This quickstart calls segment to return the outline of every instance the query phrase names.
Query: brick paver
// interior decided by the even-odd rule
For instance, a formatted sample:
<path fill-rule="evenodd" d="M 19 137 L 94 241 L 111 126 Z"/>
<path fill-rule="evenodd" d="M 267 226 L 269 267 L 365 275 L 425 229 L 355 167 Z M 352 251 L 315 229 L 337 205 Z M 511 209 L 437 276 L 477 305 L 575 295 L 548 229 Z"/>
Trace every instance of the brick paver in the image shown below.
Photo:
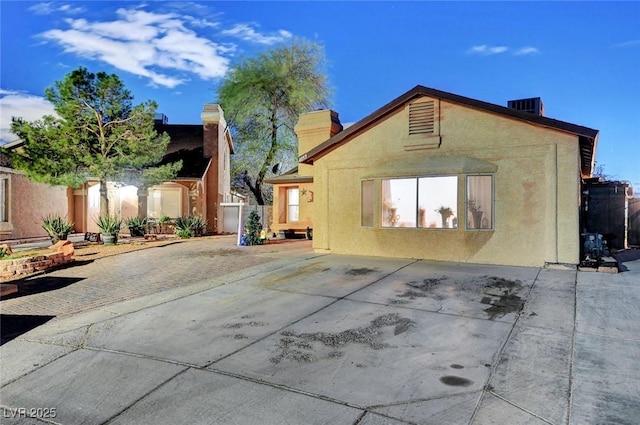
<path fill-rule="evenodd" d="M 235 245 L 236 236 L 197 240 L 129 252 L 58 270 L 19 282 L 19 293 L 0 300 L 0 310 L 1 314 L 56 316 L 64 316 L 126 300 L 156 293 L 169 289 L 191 285 L 220 277 L 253 266 L 280 259 L 288 252 L 298 252 L 311 251 L 311 241 L 295 241 L 251 247 L 239 247 Z"/>

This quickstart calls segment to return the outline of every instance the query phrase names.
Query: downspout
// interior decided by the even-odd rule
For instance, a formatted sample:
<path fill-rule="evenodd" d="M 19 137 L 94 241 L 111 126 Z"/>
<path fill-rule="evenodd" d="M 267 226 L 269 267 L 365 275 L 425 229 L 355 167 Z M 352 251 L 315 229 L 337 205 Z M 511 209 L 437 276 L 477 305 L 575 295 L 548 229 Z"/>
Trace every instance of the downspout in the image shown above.
<path fill-rule="evenodd" d="M 558 217 L 559 213 L 558 208 L 559 204 L 558 199 L 558 145 L 554 143 L 553 158 L 554 167 L 553 174 L 553 186 L 554 194 L 553 192 L 554 206 L 554 232 L 555 230 L 554 237 L 553 257 L 555 265 L 559 263 L 559 252 L 558 248 L 559 238 L 559 219 Z"/>

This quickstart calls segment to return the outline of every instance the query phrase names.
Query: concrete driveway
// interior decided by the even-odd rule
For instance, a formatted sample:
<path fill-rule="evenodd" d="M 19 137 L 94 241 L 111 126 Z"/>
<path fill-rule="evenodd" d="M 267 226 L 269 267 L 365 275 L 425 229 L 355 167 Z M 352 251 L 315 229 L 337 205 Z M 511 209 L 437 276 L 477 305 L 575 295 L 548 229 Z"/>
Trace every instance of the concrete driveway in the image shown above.
<path fill-rule="evenodd" d="M 620 275 L 545 269 L 471 265 L 395 259 L 322 255 L 307 252 L 202 282 L 198 293 L 170 290 L 49 322 L 2 346 L 1 406 L 4 423 L 117 424 L 437 424 L 547 424 L 636 423 L 640 413 L 640 260 L 631 258 Z"/>

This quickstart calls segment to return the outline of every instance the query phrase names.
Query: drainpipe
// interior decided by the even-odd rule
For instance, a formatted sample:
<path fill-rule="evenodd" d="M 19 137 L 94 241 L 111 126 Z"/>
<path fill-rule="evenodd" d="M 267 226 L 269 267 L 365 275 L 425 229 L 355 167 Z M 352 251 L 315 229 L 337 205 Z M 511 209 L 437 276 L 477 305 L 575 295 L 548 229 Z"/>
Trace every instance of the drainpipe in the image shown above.
<path fill-rule="evenodd" d="M 558 217 L 559 213 L 558 208 L 559 204 L 558 199 L 558 145 L 555 143 L 553 153 L 553 162 L 554 166 L 552 180 L 553 178 L 553 191 L 554 189 L 553 197 L 554 209 L 555 213 L 553 214 L 554 220 L 553 229 L 554 227 L 554 245 L 553 249 L 554 251 L 553 258 L 554 256 L 554 261 L 557 265 L 559 262 L 559 254 L 558 250 L 559 236 L 559 221 Z"/>

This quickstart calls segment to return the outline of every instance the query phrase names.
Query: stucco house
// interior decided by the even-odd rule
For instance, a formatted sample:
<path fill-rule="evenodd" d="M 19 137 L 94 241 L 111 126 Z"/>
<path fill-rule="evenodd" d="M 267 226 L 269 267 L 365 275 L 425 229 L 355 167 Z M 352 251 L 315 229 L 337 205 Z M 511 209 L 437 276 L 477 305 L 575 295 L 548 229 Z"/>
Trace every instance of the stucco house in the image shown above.
<path fill-rule="evenodd" d="M 274 184 L 273 229 L 313 227 L 313 248 L 319 252 L 524 266 L 575 265 L 580 261 L 581 197 L 582 180 L 592 175 L 598 130 L 545 117 L 540 98 L 512 101 L 505 107 L 421 86 L 417 86 L 344 130 L 335 112 L 326 110 L 302 115 L 295 129 L 299 139 L 299 167 L 270 181 Z"/>
<path fill-rule="evenodd" d="M 111 213 L 126 218 L 136 216 L 158 218 L 164 215 L 174 218 L 190 215 L 199 215 L 207 220 L 209 231 L 216 233 L 223 220 L 224 211 L 220 203 L 233 201 L 230 185 L 230 156 L 234 151 L 233 143 L 227 127 L 222 108 L 216 104 L 205 104 L 201 116 L 202 124 L 169 124 L 167 118 L 160 114 L 156 121 L 157 132 L 167 132 L 172 139 L 162 162 L 183 161 L 183 166 L 175 179 L 142 191 L 135 187 L 108 181 L 108 193 Z M 11 230 L 3 233 L 5 239 L 42 236 L 47 236 L 41 228 L 41 217 L 50 212 L 55 212 L 66 216 L 75 223 L 75 232 L 99 232 L 94 220 L 99 214 L 100 206 L 99 181 L 90 181 L 77 189 L 41 185 L 27 181 L 25 177 L 14 172 L 10 174 L 6 171 L 9 198 L 6 203 L 11 206 L 6 218 L 6 228 Z M 16 185 L 28 187 L 28 191 L 15 191 Z M 18 143 L 11 148 L 20 148 Z M 30 216 L 25 220 L 24 215 Z"/>

